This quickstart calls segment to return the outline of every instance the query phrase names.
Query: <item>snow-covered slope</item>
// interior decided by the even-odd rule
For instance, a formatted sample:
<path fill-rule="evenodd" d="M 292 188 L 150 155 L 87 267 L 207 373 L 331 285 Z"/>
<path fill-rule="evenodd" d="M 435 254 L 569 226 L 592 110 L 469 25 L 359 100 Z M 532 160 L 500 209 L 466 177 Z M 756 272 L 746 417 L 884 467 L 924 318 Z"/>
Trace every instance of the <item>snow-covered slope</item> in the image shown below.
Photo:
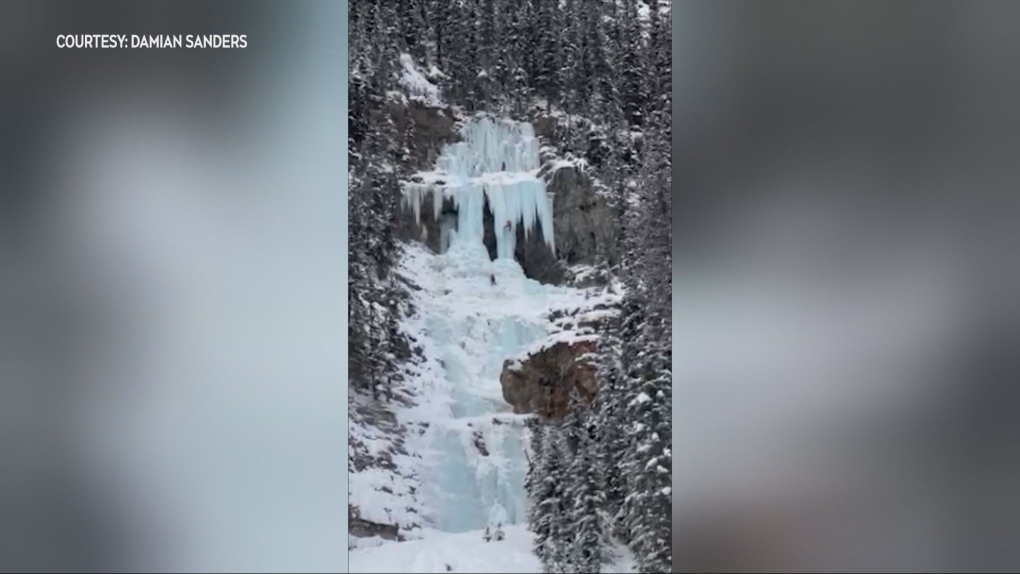
<path fill-rule="evenodd" d="M 473 531 L 461 533 L 449 533 L 432 530 L 425 532 L 423 539 L 399 543 L 390 543 L 351 552 L 349 556 L 349 571 L 353 573 L 441 573 L 450 572 L 473 573 L 542 573 L 541 563 L 533 551 L 533 535 L 522 525 L 505 528 L 506 537 L 500 541 L 485 542 L 482 531 Z M 623 546 L 617 546 L 615 550 L 617 561 L 601 570 L 608 574 L 623 574 L 633 572 L 633 559 Z"/>
<path fill-rule="evenodd" d="M 351 573 L 440 573 L 451 572 L 474 573 L 538 573 L 542 571 L 540 562 L 532 549 L 532 534 L 522 525 L 505 528 L 506 538 L 500 541 L 485 542 L 481 531 L 450 533 L 435 531 L 426 532 L 423 539 L 399 543 L 392 543 L 351 552 L 349 556 L 349 568 Z"/>

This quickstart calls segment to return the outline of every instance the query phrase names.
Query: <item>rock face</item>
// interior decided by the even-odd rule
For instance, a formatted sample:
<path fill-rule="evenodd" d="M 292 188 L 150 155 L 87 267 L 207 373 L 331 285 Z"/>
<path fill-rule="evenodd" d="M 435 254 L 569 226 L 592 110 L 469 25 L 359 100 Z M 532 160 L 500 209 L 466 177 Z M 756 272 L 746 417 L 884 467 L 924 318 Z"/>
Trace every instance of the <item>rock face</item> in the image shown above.
<path fill-rule="evenodd" d="M 456 128 L 456 120 L 451 111 L 447 109 L 428 106 L 417 100 L 397 101 L 392 99 L 388 104 L 389 113 L 399 134 L 406 134 L 410 158 L 405 167 L 413 171 L 430 169 L 435 163 L 444 145 L 457 142 L 460 138 Z M 404 213 L 397 223 L 397 236 L 403 240 L 420 240 L 437 253 L 440 249 L 440 222 L 434 218 L 431 208 L 422 210 L 421 225 L 416 224 L 413 216 L 409 211 Z M 452 201 L 447 201 L 443 210 L 446 215 L 456 214 Z M 431 198 L 424 204 L 431 205 Z"/>
<path fill-rule="evenodd" d="M 433 107 L 416 100 L 389 100 L 388 110 L 398 134 L 405 134 L 408 138 L 408 148 L 413 169 L 427 169 L 434 164 L 440 153 L 443 145 L 459 141 L 459 134 L 456 130 L 456 121 L 452 111 L 445 108 Z"/>
<path fill-rule="evenodd" d="M 443 218 L 452 218 L 456 220 L 457 211 L 452 199 L 445 198 L 439 219 L 435 218 L 431 206 L 433 201 L 432 192 L 428 192 L 422 206 L 428 207 L 421 210 L 420 223 L 416 223 L 413 213 L 408 209 L 403 211 L 402 216 L 398 224 L 398 237 L 404 240 L 418 240 L 432 251 L 437 253 L 441 252 L 441 243 L 442 239 L 441 224 Z M 494 246 L 492 254 L 496 253 Z"/>
<path fill-rule="evenodd" d="M 563 284 L 566 269 L 561 260 L 557 257 L 546 243 L 541 230 L 537 228 L 530 231 L 526 238 L 522 228 L 518 226 L 515 258 L 521 266 L 526 276 L 546 284 Z M 557 224 L 554 215 L 554 229 Z"/>
<path fill-rule="evenodd" d="M 377 536 L 387 540 L 398 541 L 403 540 L 399 533 L 399 529 L 396 525 L 382 524 L 375 523 L 361 518 L 357 508 L 349 505 L 349 531 L 350 535 L 361 538 L 366 538 Z"/>
<path fill-rule="evenodd" d="M 550 170 L 545 174 L 548 190 L 554 194 L 554 225 L 557 256 L 567 266 L 582 264 L 595 264 L 598 252 L 604 253 L 611 264 L 617 260 L 617 242 L 614 234 L 609 209 L 604 198 L 596 192 L 592 179 L 579 167 L 569 165 Z"/>
<path fill-rule="evenodd" d="M 560 419 L 566 414 L 572 388 L 576 389 L 582 401 L 590 405 L 597 393 L 597 382 L 595 378 L 595 366 L 590 359 L 596 347 L 593 339 L 574 342 L 558 342 L 549 346 L 519 362 L 505 361 L 500 379 L 504 398 L 512 407 L 514 412 L 520 414 L 536 413 L 546 419 Z"/>
<path fill-rule="evenodd" d="M 619 254 L 610 212 L 605 200 L 596 190 L 594 183 L 587 170 L 578 165 L 558 161 L 557 155 L 566 155 L 565 145 L 571 133 L 588 132 L 592 126 L 587 120 L 573 118 L 573 125 L 562 115 L 550 115 L 547 110 L 538 108 L 531 110 L 530 120 L 543 145 L 543 174 L 546 180 L 548 191 L 554 194 L 554 223 L 557 257 L 564 266 L 589 265 L 595 262 L 596 254 L 601 252 L 606 263 L 612 265 L 618 262 Z M 591 166 L 599 166 L 600 156 L 597 149 L 590 149 L 582 155 Z"/>

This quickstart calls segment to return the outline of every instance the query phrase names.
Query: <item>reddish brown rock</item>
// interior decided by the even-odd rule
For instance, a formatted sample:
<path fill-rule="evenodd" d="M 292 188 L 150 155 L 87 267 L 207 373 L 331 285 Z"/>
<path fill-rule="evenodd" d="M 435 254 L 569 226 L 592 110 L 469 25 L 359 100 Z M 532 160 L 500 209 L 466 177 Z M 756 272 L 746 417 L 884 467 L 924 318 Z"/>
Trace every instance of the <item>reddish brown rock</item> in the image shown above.
<path fill-rule="evenodd" d="M 522 414 L 536 413 L 545 419 L 561 419 L 566 413 L 571 393 L 574 388 L 584 404 L 591 404 L 597 393 L 597 382 L 595 376 L 595 366 L 592 360 L 596 342 L 590 339 L 574 342 L 558 342 L 530 355 L 523 362 L 505 361 L 500 380 L 504 398 L 512 407 L 515 413 Z"/>

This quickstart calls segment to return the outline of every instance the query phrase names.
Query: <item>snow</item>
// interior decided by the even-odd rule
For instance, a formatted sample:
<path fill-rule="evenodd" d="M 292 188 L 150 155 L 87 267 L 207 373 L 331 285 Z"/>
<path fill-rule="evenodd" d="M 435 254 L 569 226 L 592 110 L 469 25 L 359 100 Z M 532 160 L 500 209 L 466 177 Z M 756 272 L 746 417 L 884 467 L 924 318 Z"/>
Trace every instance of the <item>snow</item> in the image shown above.
<path fill-rule="evenodd" d="M 411 55 L 404 53 L 399 56 L 401 66 L 400 83 L 408 92 L 410 97 L 432 106 L 443 106 L 439 88 L 434 84 L 417 68 Z M 429 73 L 433 77 L 439 77 L 441 73 L 433 66 Z"/>
<path fill-rule="evenodd" d="M 447 76 L 437 67 L 433 64 L 429 67 L 428 76 L 430 78 L 443 78 Z"/>
<path fill-rule="evenodd" d="M 349 469 L 349 504 L 355 506 L 363 519 L 378 523 L 399 525 L 402 536 L 416 536 L 412 528 L 421 521 L 421 509 L 414 496 L 414 492 L 421 486 L 415 472 L 421 460 L 412 455 L 393 452 L 392 437 L 384 429 L 358 424 L 352 416 L 348 431 L 352 439 L 368 453 L 375 456 L 388 452 L 395 466 L 392 470 L 374 467 L 359 470 Z M 367 543 L 366 539 L 354 539 L 354 543 L 359 546 Z"/>
<path fill-rule="evenodd" d="M 550 175 L 556 171 L 566 168 L 585 170 L 588 166 L 587 161 L 582 158 L 558 158 L 548 163 L 550 164 L 545 168 Z"/>
<path fill-rule="evenodd" d="M 638 394 L 638 396 L 633 399 L 632 404 L 642 404 L 647 403 L 652 401 L 651 397 L 649 397 L 646 393 L 642 392 Z"/>
<path fill-rule="evenodd" d="M 349 568 L 351 573 L 443 573 L 450 572 L 473 573 L 537 573 L 542 571 L 540 562 L 532 551 L 533 537 L 523 526 L 504 527 L 506 537 L 500 541 L 484 542 L 482 531 L 451 534 L 440 532 L 431 532 L 421 540 L 392 544 L 386 544 L 373 548 L 352 551 L 349 555 Z"/>
<path fill-rule="evenodd" d="M 404 205 L 413 210 L 416 220 L 420 222 L 422 205 L 431 194 L 434 219 L 440 220 L 445 199 L 451 199 L 457 213 L 455 223 L 444 228 L 444 236 L 449 234 L 451 243 L 457 240 L 480 242 L 484 234 L 483 219 L 486 201 L 494 220 L 498 259 L 512 259 L 515 251 L 518 225 L 522 225 L 526 237 L 537 227 L 546 243 L 554 250 L 552 200 L 543 179 L 537 175 L 540 165 L 538 140 L 530 123 L 519 122 L 482 115 L 469 121 L 462 129 L 463 141 L 444 147 L 433 172 L 419 173 L 415 180 L 403 183 Z"/>
<path fill-rule="evenodd" d="M 637 2 L 638 12 L 639 19 L 646 20 L 650 18 L 651 8 L 648 3 L 641 1 Z"/>
<path fill-rule="evenodd" d="M 362 548 L 349 552 L 349 571 L 353 573 L 440 573 L 453 572 L 482 574 L 487 573 L 542 573 L 541 563 L 533 552 L 533 535 L 522 526 L 504 527 L 506 537 L 500 541 L 484 542 L 482 530 L 460 533 L 448 533 L 436 531 L 427 531 L 421 540 L 398 543 L 385 543 L 369 548 Z M 617 557 L 616 562 L 603 568 L 603 573 L 618 574 L 636 572 L 633 558 L 623 545 L 615 545 L 614 551 Z"/>

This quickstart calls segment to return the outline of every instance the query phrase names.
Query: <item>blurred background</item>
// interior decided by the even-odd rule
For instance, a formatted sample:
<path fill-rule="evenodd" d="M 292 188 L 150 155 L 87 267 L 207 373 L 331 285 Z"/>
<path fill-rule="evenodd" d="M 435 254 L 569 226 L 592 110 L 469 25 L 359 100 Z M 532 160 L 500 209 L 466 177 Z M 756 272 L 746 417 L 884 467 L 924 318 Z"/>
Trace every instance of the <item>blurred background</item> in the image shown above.
<path fill-rule="evenodd" d="M 346 3 L 212 2 L 7 2 L 0 9 L 0 424 L 0 570 L 14 571 L 346 571 L 345 449 L 345 193 Z M 57 34 L 247 34 L 246 50 L 60 50 L 55 43 Z"/>
<path fill-rule="evenodd" d="M 1020 4 L 1005 2 L 681 2 L 674 6 L 674 249 L 675 253 L 674 570 L 681 572 L 829 571 L 1016 571 L 1020 566 L 1020 155 Z"/>

